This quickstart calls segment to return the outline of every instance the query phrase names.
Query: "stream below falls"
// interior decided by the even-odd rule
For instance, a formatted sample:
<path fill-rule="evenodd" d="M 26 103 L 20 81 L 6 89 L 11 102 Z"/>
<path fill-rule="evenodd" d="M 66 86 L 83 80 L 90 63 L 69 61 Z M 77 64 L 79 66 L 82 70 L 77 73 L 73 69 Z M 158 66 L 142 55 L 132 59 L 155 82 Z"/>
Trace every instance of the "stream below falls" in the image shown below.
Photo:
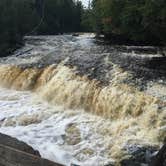
<path fill-rule="evenodd" d="M 18 50 L 11 56 L 0 58 L 0 132 L 11 136 L 23 141 L 40 152 L 41 156 L 52 161 L 69 166 L 73 164 L 83 166 L 104 166 L 109 165 L 113 166 L 126 165 L 131 166 L 144 164 L 147 165 L 151 162 L 152 158 L 163 144 L 166 138 L 166 58 L 162 56 L 166 49 L 149 46 L 119 46 L 115 45 L 111 46 L 100 40 L 94 38 L 94 34 L 82 34 L 77 37 L 70 35 L 46 36 L 31 36 L 25 37 L 25 46 Z"/>

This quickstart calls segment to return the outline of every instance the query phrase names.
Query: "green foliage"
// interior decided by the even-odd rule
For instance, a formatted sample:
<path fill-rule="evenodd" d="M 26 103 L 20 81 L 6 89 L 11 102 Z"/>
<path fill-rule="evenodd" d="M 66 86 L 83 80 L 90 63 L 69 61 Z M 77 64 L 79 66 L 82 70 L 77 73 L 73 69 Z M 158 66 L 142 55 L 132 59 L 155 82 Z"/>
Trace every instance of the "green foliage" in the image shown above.
<path fill-rule="evenodd" d="M 81 23 L 81 19 L 83 11 L 83 7 L 81 1 L 67 0 L 44 0 L 44 5 L 36 6 L 37 2 L 41 2 L 38 0 L 0 0 L 0 38 L 0 56 L 4 56 L 10 53 L 22 43 L 22 38 L 24 35 L 41 34 L 56 34 L 65 32 L 82 31 Z"/>
<path fill-rule="evenodd" d="M 93 30 L 93 21 L 92 17 L 93 19 L 92 10 L 90 9 L 84 9 L 81 16 L 81 26 L 84 31 L 88 32 L 92 32 Z"/>
<path fill-rule="evenodd" d="M 158 1 L 152 0 L 93 0 L 92 4 L 94 17 L 93 17 L 95 24 L 94 23 L 96 32 L 102 32 L 105 34 L 109 34 L 125 36 L 125 38 L 132 41 L 137 42 L 160 44 L 166 44 L 166 1 L 164 0 L 156 0 Z"/>
<path fill-rule="evenodd" d="M 46 2 L 45 0 L 44 17 L 44 21 L 38 32 L 40 33 L 49 34 L 53 34 L 65 32 L 80 31 L 81 29 L 80 25 L 81 23 L 81 16 L 83 8 L 81 3 L 78 1 L 74 3 L 74 1 L 72 0 L 47 0 Z"/>
<path fill-rule="evenodd" d="M 37 15 L 35 11 L 31 6 L 31 5 L 33 2 L 33 0 L 1 0 L 0 3 L 0 33 L 0 56 L 5 56 L 12 52 L 15 48 L 20 47 L 18 46 L 22 44 L 22 36 L 34 26 L 37 19 Z"/>

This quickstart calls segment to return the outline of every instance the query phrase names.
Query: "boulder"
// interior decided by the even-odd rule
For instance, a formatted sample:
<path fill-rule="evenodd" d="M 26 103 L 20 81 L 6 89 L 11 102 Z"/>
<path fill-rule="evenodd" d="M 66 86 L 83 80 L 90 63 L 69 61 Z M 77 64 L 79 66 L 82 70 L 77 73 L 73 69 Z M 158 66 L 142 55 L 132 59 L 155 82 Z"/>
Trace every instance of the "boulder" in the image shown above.
<path fill-rule="evenodd" d="M 34 155 L 41 157 L 40 156 L 39 152 L 35 150 L 31 147 L 25 143 L 16 139 L 16 138 L 11 137 L 4 134 L 0 133 L 0 145 L 2 145 L 7 146 L 24 152 Z"/>
<path fill-rule="evenodd" d="M 160 150 L 154 158 L 150 166 L 166 166 L 166 143 Z"/>

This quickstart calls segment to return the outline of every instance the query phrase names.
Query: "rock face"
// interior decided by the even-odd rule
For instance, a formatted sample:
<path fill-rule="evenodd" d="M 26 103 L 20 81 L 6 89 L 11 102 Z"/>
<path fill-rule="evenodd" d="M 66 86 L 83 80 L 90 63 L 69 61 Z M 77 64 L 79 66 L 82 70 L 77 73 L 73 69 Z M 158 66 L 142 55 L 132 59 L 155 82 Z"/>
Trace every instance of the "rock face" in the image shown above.
<path fill-rule="evenodd" d="M 125 159 L 120 162 L 120 165 L 123 166 L 141 166 L 143 165 L 148 166 L 151 162 L 155 153 L 156 153 L 157 149 L 157 147 L 146 147 L 138 145 L 129 145 L 125 147 L 127 151 L 130 156 L 130 157 Z M 160 165 L 156 165 L 154 166 L 158 166 Z"/>
<path fill-rule="evenodd" d="M 6 135 L 0 133 L 0 144 L 5 146 L 9 146 L 10 147 L 24 152 L 35 155 L 40 157 L 40 156 L 39 152 L 34 150 L 34 149 L 23 142 L 19 141 L 16 139 Z"/>
<path fill-rule="evenodd" d="M 158 153 L 152 162 L 150 166 L 166 166 L 166 144 L 165 144 Z"/>
<path fill-rule="evenodd" d="M 63 166 L 43 158 L 41 158 L 39 152 L 34 150 L 34 149 L 23 142 L 9 136 L 2 134 L 0 134 L 0 166 L 38 166 Z"/>

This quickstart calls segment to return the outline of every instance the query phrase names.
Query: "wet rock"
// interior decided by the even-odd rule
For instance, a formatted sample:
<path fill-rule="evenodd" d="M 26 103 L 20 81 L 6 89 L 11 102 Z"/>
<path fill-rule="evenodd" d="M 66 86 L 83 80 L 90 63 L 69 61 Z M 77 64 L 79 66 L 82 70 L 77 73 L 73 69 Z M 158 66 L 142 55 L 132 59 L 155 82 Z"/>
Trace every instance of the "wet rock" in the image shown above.
<path fill-rule="evenodd" d="M 33 36 L 25 38 L 26 43 L 24 47 L 20 49 L 12 56 L 5 59 L 0 59 L 1 64 L 2 63 L 19 65 L 25 68 L 32 67 L 43 68 L 52 64 L 58 64 L 67 58 L 68 60 L 65 65 L 77 68 L 77 73 L 81 75 L 85 75 L 92 79 L 96 79 L 104 85 L 109 84 L 110 80 L 112 79 L 110 75 L 108 78 L 108 74 L 112 69 L 112 65 L 117 65 L 125 71 L 132 73 L 133 77 L 124 81 L 128 84 L 135 85 L 141 90 L 145 90 L 146 86 L 149 81 L 163 80 L 164 83 L 166 79 L 165 58 L 162 54 L 162 52 L 165 52 L 165 48 L 152 47 L 142 46 L 113 46 L 105 44 L 95 44 L 96 40 L 92 38 L 84 37 L 82 39 L 81 34 L 79 38 L 71 35 L 59 35 L 50 37 L 46 36 Z M 27 62 L 25 64 L 24 60 L 33 57 L 37 57 L 36 60 L 31 63 Z M 106 64 L 105 61 L 106 56 L 108 56 L 110 61 L 112 64 Z M 21 53 L 22 55 L 16 56 Z M 28 53 L 26 52 L 28 49 Z"/>
<path fill-rule="evenodd" d="M 151 162 L 155 153 L 156 153 L 157 149 L 157 147 L 144 147 L 139 145 L 135 145 L 136 144 L 132 145 L 126 145 L 124 149 L 128 152 L 129 156 L 129 157 L 121 161 L 120 164 L 122 166 L 148 166 Z"/>
<path fill-rule="evenodd" d="M 110 163 L 107 164 L 103 166 L 116 166 L 114 164 Z"/>
<path fill-rule="evenodd" d="M 78 37 L 80 35 L 77 33 L 73 33 L 72 36 Z"/>
<path fill-rule="evenodd" d="M 75 124 L 69 124 L 71 125 L 67 126 L 66 131 L 65 129 L 66 133 L 65 140 L 68 145 L 75 145 L 81 142 L 81 135 L 80 131 Z"/>
<path fill-rule="evenodd" d="M 150 165 L 151 166 L 166 166 L 166 144 L 165 144 L 154 158 Z"/>
<path fill-rule="evenodd" d="M 91 156 L 95 153 L 94 152 L 93 150 L 89 148 L 86 148 L 82 150 L 82 153 L 86 155 Z"/>
<path fill-rule="evenodd" d="M 161 72 L 162 70 L 165 71 L 166 69 L 166 64 L 165 66 L 166 62 L 166 57 L 156 57 L 152 58 L 148 63 L 147 66 L 152 69 L 155 69 Z"/>
<path fill-rule="evenodd" d="M 4 134 L 1 134 L 0 132 L 0 144 L 6 146 L 8 146 L 21 151 L 35 155 L 40 157 L 40 156 L 39 152 L 35 150 L 31 147 L 25 143 L 17 140 L 16 138 L 13 138 Z"/>

